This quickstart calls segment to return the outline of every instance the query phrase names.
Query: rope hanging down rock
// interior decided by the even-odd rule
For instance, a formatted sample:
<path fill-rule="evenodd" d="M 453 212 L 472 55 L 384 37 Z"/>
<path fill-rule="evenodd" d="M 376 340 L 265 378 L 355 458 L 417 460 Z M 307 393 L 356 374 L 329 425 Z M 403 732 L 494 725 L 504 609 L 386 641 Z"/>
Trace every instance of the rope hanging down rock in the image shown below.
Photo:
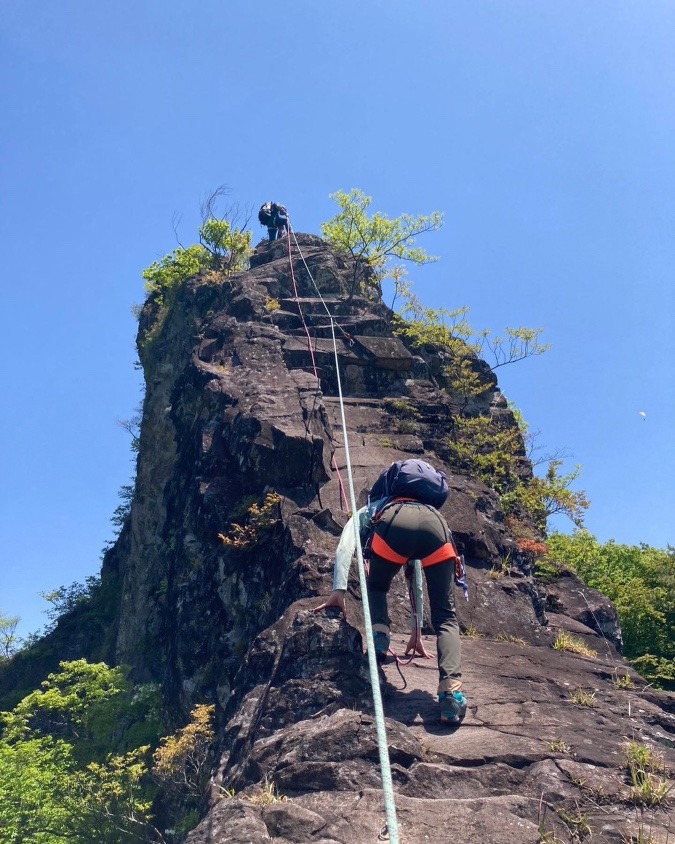
<path fill-rule="evenodd" d="M 353 518 L 353 522 L 365 627 L 370 680 L 374 707 L 382 785 L 386 820 L 386 824 L 380 832 L 379 840 L 387 840 L 394 844 L 399 844 L 399 837 L 387 737 L 373 636 L 373 632 L 368 598 L 365 568 L 358 527 L 358 519 Z M 313 285 L 330 319 L 343 436 L 351 513 L 356 514 L 357 508 L 349 448 L 345 411 L 339 367 L 338 349 L 335 331 L 336 323 L 312 276 L 293 232 L 296 246 Z M 288 237 L 289 259 L 296 301 L 307 336 L 315 375 L 319 379 L 311 344 L 311 338 L 301 309 L 293 267 L 290 238 L 292 229 L 289 218 L 288 225 Z M 385 829 L 387 838 L 381 837 Z"/>

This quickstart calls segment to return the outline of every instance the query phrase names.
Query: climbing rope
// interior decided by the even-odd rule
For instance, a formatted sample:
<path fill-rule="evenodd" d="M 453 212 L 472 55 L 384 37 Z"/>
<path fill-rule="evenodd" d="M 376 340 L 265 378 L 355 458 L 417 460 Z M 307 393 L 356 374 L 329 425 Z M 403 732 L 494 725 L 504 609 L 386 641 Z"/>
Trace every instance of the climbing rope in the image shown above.
<path fill-rule="evenodd" d="M 353 337 L 338 324 L 335 316 L 330 311 L 321 293 L 316 284 L 312 274 L 306 262 L 303 254 L 296 237 L 294 230 L 291 229 L 289 221 L 289 257 L 290 255 L 290 235 L 292 231 L 295 244 L 301 259 L 316 292 L 324 307 L 325 311 L 332 323 L 344 336 L 348 341 L 350 345 L 353 345 Z"/>
<path fill-rule="evenodd" d="M 293 264 L 291 243 L 290 239 L 291 229 L 289 217 L 287 227 L 288 249 L 289 262 L 290 270 L 296 303 L 305 332 L 307 336 L 308 344 L 314 375 L 320 384 L 320 378 L 312 345 L 312 340 L 304 315 L 300 302 Z M 340 493 L 340 502 L 342 509 L 351 513 L 343 483 L 334 453 L 331 458 L 331 463 L 337 475 Z M 312 276 L 297 243 L 297 239 L 295 239 L 296 245 L 309 275 L 315 288 L 318 292 Z M 322 302 L 326 308 L 325 302 L 319 293 Z"/>
<path fill-rule="evenodd" d="M 314 280 L 293 232 L 295 243 L 309 277 L 330 319 L 331 332 L 335 362 L 336 377 L 343 435 L 349 494 L 357 557 L 365 627 L 370 680 L 373 699 L 386 821 L 385 825 L 380 831 L 379 840 L 387 840 L 394 844 L 399 844 L 398 826 L 394 796 L 386 730 L 374 643 L 372 625 L 367 590 L 366 574 L 356 515 L 358 509 L 355 495 L 343 396 L 339 365 L 337 341 L 335 332 L 336 322 Z M 288 231 L 289 259 L 296 302 L 301 314 L 301 319 L 307 333 L 315 375 L 318 380 L 318 373 L 313 353 L 311 349 L 311 339 L 300 304 L 293 266 L 290 237 L 292 231 L 289 218 Z M 344 335 L 351 340 L 347 332 L 343 331 Z"/>
<path fill-rule="evenodd" d="M 366 635 L 368 663 L 375 715 L 385 809 L 387 833 L 392 844 L 399 844 L 398 828 L 386 731 L 374 644 L 372 625 L 368 598 L 366 576 L 358 525 L 356 499 L 354 489 L 344 405 L 339 367 L 338 351 L 333 319 L 331 325 L 339 400 L 343 432 L 345 455 L 351 505 L 354 516 L 352 520 L 353 524 Z"/>

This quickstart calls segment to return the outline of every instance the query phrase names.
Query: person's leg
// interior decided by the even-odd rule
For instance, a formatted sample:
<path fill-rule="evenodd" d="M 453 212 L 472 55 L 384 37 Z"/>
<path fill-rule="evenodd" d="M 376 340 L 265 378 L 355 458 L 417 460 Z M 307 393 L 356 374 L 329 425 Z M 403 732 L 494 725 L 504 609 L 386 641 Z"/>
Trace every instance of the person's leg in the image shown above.
<path fill-rule="evenodd" d="M 390 620 L 388 614 L 387 596 L 392 580 L 401 567 L 374 554 L 371 557 L 369 572 L 367 580 L 368 600 L 370 609 L 371 621 L 375 638 L 379 640 L 380 648 L 376 640 L 376 650 L 386 654 L 389 644 L 389 630 Z"/>
<path fill-rule="evenodd" d="M 268 234 L 270 242 L 275 240 L 277 235 L 277 231 L 276 227 L 270 226 L 268 228 Z"/>
<path fill-rule="evenodd" d="M 461 645 L 454 605 L 454 560 L 450 560 L 424 568 L 430 600 L 432 623 L 437 636 L 437 646 L 439 670 L 439 685 L 438 690 L 441 722 L 451 725 L 459 725 L 466 715 L 467 701 L 461 691 Z"/>
<path fill-rule="evenodd" d="M 437 647 L 439 671 L 439 691 L 455 691 L 461 689 L 461 644 L 454 603 L 454 560 L 448 561 L 425 567 L 424 571 L 429 595 L 432 624 L 437 637 Z"/>

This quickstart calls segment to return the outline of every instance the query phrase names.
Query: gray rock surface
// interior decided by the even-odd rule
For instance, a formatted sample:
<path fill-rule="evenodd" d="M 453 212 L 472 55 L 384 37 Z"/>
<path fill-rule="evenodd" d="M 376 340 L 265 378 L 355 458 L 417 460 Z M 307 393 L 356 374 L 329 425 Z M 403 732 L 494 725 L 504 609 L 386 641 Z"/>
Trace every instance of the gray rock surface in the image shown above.
<path fill-rule="evenodd" d="M 457 596 L 469 710 L 463 726 L 453 731 L 438 724 L 436 661 L 417 658 L 399 671 L 392 660 L 379 671 L 402 843 L 531 844 L 538 842 L 664 842 L 675 837 L 674 816 L 667 798 L 657 806 L 639 805 L 631 794 L 624 749 L 630 739 L 661 754 L 665 768 L 650 785 L 668 781 L 675 762 L 675 697 L 653 691 L 621 661 L 619 627 L 612 603 L 567 574 L 546 585 L 533 581 L 531 560 L 517 552 L 496 493 L 451 463 L 448 443 L 459 400 L 443 386 L 444 349 L 413 350 L 392 332 L 391 313 L 378 296 L 350 295 L 357 266 L 316 237 L 300 234 L 289 259 L 287 242 L 260 243 L 248 269 L 229 280 L 205 273 L 177 289 L 163 304 L 152 298 L 144 306 L 139 325 L 139 348 L 147 383 L 135 491 L 130 517 L 102 569 L 109 609 L 100 639 L 116 662 L 130 663 L 136 680 L 161 682 L 170 726 L 182 726 L 195 703 L 217 702 L 218 752 L 201 822 L 187 837 L 190 844 L 292 843 L 371 844 L 384 828 L 381 780 L 358 580 L 352 572 L 347 599 L 348 619 L 313 610 L 330 591 L 335 547 L 348 513 L 346 455 L 335 368 L 341 377 L 355 491 L 360 506 L 381 469 L 397 459 L 416 454 L 448 470 L 451 493 L 443 511 L 468 564 L 469 601 Z M 516 425 L 488 364 L 474 360 L 484 388 L 465 411 L 489 413 L 500 426 Z M 279 496 L 265 524 L 240 546 L 223 542 L 268 492 Z M 401 575 L 389 594 L 394 644 L 400 653 L 407 639 L 409 609 Z M 588 658 L 552 648 L 560 631 L 571 633 L 598 653 Z M 618 688 L 615 679 L 631 674 L 633 688 Z M 527 478 L 532 468 L 524 457 L 519 471 Z M 426 618 L 427 649 L 435 651 Z"/>

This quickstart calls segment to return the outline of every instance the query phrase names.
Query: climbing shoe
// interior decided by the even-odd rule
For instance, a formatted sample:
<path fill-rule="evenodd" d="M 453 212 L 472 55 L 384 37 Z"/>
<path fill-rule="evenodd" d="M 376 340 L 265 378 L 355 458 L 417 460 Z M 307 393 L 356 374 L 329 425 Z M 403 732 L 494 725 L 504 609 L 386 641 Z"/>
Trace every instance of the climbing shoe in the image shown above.
<path fill-rule="evenodd" d="M 459 724 L 465 716 L 467 705 L 466 699 L 462 693 L 458 691 L 452 692 L 448 691 L 444 691 L 439 694 L 439 700 L 441 708 L 441 714 L 440 719 L 442 723 L 451 724 Z"/>
<path fill-rule="evenodd" d="M 377 630 L 379 631 L 374 631 L 373 636 L 376 659 L 382 661 L 386 660 L 388 654 L 390 643 L 390 637 L 387 633 Z"/>

